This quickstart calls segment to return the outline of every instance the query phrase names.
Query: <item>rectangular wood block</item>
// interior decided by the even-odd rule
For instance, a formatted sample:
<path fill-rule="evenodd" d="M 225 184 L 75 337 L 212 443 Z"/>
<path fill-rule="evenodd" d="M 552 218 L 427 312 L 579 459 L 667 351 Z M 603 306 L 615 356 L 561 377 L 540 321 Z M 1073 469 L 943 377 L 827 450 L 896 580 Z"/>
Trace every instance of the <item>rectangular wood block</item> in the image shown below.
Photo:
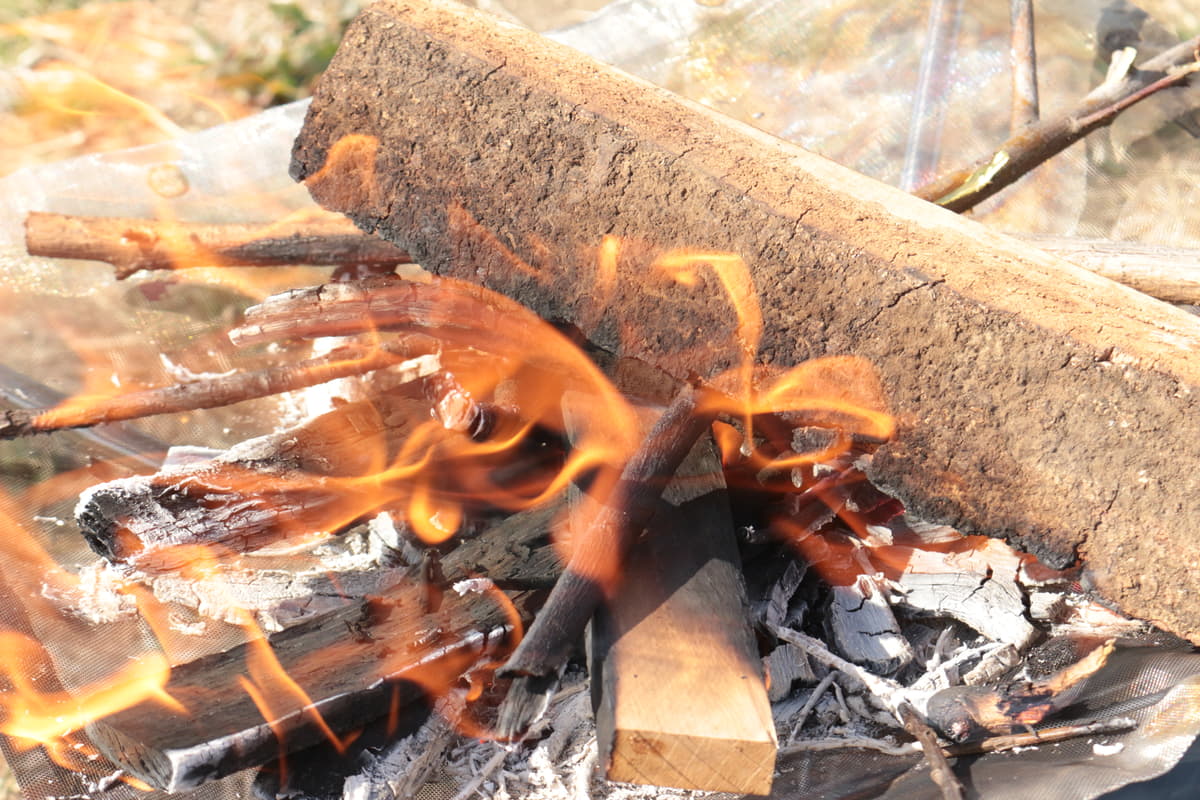
<path fill-rule="evenodd" d="M 694 448 L 664 492 L 664 505 L 630 553 L 610 600 L 594 615 L 590 640 L 591 672 L 599 753 L 608 779 L 676 788 L 769 794 L 778 744 L 757 647 L 749 622 L 749 610 L 719 458 L 711 437 L 705 436 Z"/>

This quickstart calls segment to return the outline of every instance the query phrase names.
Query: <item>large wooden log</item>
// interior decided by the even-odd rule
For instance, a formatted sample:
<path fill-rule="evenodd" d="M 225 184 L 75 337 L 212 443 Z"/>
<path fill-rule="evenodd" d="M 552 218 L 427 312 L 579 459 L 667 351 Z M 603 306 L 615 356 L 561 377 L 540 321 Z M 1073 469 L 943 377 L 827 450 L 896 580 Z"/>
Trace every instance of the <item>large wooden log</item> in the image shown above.
<path fill-rule="evenodd" d="M 441 0 L 372 5 L 352 26 L 317 92 L 295 149 L 292 169 L 320 202 L 400 245 L 434 272 L 469 278 L 519 299 L 549 319 L 573 323 L 597 344 L 682 379 L 691 371 L 708 377 L 737 360 L 739 324 L 720 282 L 704 271 L 687 287 L 652 266 L 678 248 L 737 254 L 749 265 L 766 330 L 757 353 L 759 362 L 781 368 L 824 354 L 854 353 L 878 365 L 900 423 L 899 436 L 875 455 L 870 476 L 915 511 L 971 531 L 1003 535 L 1055 565 L 1086 557 L 1099 590 L 1127 610 L 1200 642 L 1200 579 L 1191 567 L 1200 557 L 1194 520 L 1200 518 L 1199 320 L 581 56 L 552 42 Z"/>

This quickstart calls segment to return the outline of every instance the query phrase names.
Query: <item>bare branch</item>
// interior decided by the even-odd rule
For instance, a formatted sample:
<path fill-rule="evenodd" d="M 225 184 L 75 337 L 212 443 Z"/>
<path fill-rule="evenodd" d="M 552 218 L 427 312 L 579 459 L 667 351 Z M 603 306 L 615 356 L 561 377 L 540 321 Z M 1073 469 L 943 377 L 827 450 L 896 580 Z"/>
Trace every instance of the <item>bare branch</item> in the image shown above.
<path fill-rule="evenodd" d="M 1096 129 L 1109 125 L 1121 112 L 1156 92 L 1185 83 L 1191 74 L 1200 69 L 1200 36 L 1180 44 L 1155 57 L 1116 82 L 1107 82 L 1090 93 L 1073 109 L 1025 128 L 1011 137 L 996 150 L 972 166 L 949 173 L 917 189 L 915 195 L 957 212 L 966 211 L 1010 185 L 1039 165 Z"/>
<path fill-rule="evenodd" d="M 1012 103 L 1010 131 L 1014 135 L 1023 128 L 1036 122 L 1039 117 L 1039 102 L 1037 78 L 1037 62 L 1034 31 L 1034 16 L 1032 0 L 1010 0 L 1011 18 L 1011 34 L 1010 57 L 1012 69 Z"/>
<path fill-rule="evenodd" d="M 380 238 L 360 231 L 350 220 L 339 215 L 323 214 L 316 217 L 292 218 L 264 224 L 199 224 L 168 220 L 75 216 L 34 212 L 26 218 L 26 247 L 30 255 L 60 258 L 104 261 L 113 265 L 119 280 L 139 271 L 218 266 L 343 265 L 390 267 L 413 261 L 406 251 Z"/>
<path fill-rule="evenodd" d="M 323 356 L 252 372 L 240 373 L 123 394 L 88 402 L 68 402 L 50 409 L 17 409 L 0 412 L 0 440 L 63 429 L 89 427 L 98 424 L 198 409 L 219 407 L 246 400 L 273 395 L 402 364 L 414 354 L 414 338 L 372 347 L 352 346 L 342 347 Z M 431 372 L 436 366 L 413 364 L 414 378 Z"/>

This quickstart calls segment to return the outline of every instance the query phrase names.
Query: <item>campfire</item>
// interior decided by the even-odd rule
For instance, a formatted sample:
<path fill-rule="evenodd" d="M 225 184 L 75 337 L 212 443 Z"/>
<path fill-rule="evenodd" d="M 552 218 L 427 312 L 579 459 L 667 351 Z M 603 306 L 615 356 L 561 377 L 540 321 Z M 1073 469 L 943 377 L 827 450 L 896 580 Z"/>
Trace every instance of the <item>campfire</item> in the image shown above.
<path fill-rule="evenodd" d="M 38 207 L 23 215 L 22 246 L 32 256 L 105 262 L 96 293 L 113 292 L 151 272 L 203 269 L 236 298 L 211 319 L 120 350 L 130 369 L 91 368 L 84 390 L 66 398 L 9 369 L 0 438 L 50 452 L 73 440 L 92 455 L 0 497 L 7 538 L 0 731 L 31 796 L 254 791 L 259 797 L 410 797 L 446 781 L 455 796 L 577 796 L 596 780 L 684 791 L 786 796 L 826 788 L 963 796 L 963 781 L 985 792 L 1004 782 L 1012 750 L 1062 744 L 1062 759 L 1112 759 L 1086 779 L 1085 797 L 1170 768 L 1197 735 L 1195 535 L 1194 446 L 1195 318 L 646 84 L 541 37 L 457 6 L 415 0 L 374 4 L 354 23 L 299 126 L 294 108 L 258 125 L 288 131 L 291 175 L 315 201 L 257 223 L 184 220 L 174 214 L 96 217 Z M 83 318 L 56 327 L 83 360 L 100 355 Z M 168 172 L 187 196 L 191 184 L 169 159 L 151 164 L 159 197 Z M 1162 666 L 1155 684 L 1137 694 L 1121 683 Z M 160 289 L 151 278 L 135 289 L 151 305 Z M 152 437 L 125 423 L 164 419 Z M 160 358 L 170 382 L 148 377 Z"/>

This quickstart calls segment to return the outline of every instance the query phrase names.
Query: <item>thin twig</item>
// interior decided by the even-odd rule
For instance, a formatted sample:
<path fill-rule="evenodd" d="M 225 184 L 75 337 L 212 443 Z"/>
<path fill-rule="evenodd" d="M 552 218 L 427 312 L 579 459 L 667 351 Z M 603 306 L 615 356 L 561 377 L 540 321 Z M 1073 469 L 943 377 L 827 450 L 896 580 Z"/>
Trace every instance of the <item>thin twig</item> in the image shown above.
<path fill-rule="evenodd" d="M 1200 69 L 1200 37 L 1195 37 L 1168 50 L 1143 64 L 1120 81 L 1105 83 L 1090 93 L 1074 108 L 1065 113 L 1024 128 L 993 152 L 972 166 L 949 173 L 917 189 L 915 195 L 957 212 L 966 211 L 1010 185 L 1039 165 L 1098 128 L 1108 125 L 1123 111 L 1154 93 L 1185 82 L 1191 74 Z"/>
<path fill-rule="evenodd" d="M 943 800 L 963 800 L 963 787 L 955 775 L 938 741 L 936 734 L 914 709 L 906 703 L 899 707 L 902 722 L 906 731 L 919 742 L 929 764 L 931 777 L 940 789 Z"/>
<path fill-rule="evenodd" d="M 104 261 L 112 264 L 119 280 L 139 271 L 221 266 L 340 265 L 392 267 L 412 261 L 407 252 L 385 240 L 359 230 L 348 218 L 326 214 L 315 217 L 293 218 L 262 224 L 201 224 L 176 221 L 109 217 L 92 217 L 33 212 L 26 218 L 26 247 L 30 255 L 60 258 Z"/>
<path fill-rule="evenodd" d="M 505 746 L 497 744 L 497 750 L 489 760 L 482 766 L 477 774 L 454 796 L 453 800 L 468 800 L 501 765 L 511 751 Z"/>
<path fill-rule="evenodd" d="M 864 686 L 881 706 L 902 723 L 898 706 L 907 701 L 907 692 L 899 683 L 880 677 L 834 654 L 822 643 L 818 640 L 780 625 L 772 625 L 768 628 L 777 638 L 795 645 L 827 667 L 846 674 Z"/>
<path fill-rule="evenodd" d="M 883 740 L 864 737 L 849 736 L 818 739 L 799 740 L 778 749 L 778 753 L 780 757 L 802 752 L 815 751 L 840 750 L 851 748 L 870 749 L 890 756 L 913 756 L 920 752 L 920 746 L 916 742 L 896 744 Z"/>
<path fill-rule="evenodd" d="M 342 378 L 402 365 L 415 378 L 430 374 L 437 369 L 437 358 L 429 355 L 413 360 L 415 337 L 372 347 L 346 346 L 319 357 L 251 372 L 238 373 L 113 396 L 88 402 L 68 403 L 49 409 L 17 409 L 0 412 L 0 440 L 16 438 L 22 436 L 162 414 L 217 407 L 303 388 Z"/>
<path fill-rule="evenodd" d="M 820 699 L 833 683 L 837 672 L 831 671 L 819 682 L 797 715 L 797 719 L 792 726 L 791 738 L 795 739 L 807 718 L 815 708 Z"/>
<path fill-rule="evenodd" d="M 1120 733 L 1136 728 L 1137 723 L 1132 719 L 1125 716 L 1111 719 L 1083 724 L 1067 725 L 1020 733 L 990 737 L 978 741 L 952 745 L 943 749 L 946 755 L 952 757 L 972 755 L 1051 743 L 1087 736 Z"/>
<path fill-rule="evenodd" d="M 1010 58 L 1012 70 L 1012 105 L 1010 123 L 1010 133 L 1014 135 L 1023 128 L 1036 122 L 1039 117 L 1039 98 L 1038 94 L 1034 15 L 1032 0 L 1010 0 L 1011 30 Z"/>
<path fill-rule="evenodd" d="M 106 426 L 79 434 L 85 439 L 87 451 L 91 454 L 105 459 L 124 460 L 132 466 L 154 470 L 160 466 L 162 454 L 166 452 L 169 445 L 136 429 L 120 426 Z M 0 402 L 21 409 L 53 407 L 66 399 L 66 395 L 0 363 Z M 0 431 L 2 431 L 6 412 L 0 412 Z M 0 432 L 0 440 L 6 438 Z"/>

